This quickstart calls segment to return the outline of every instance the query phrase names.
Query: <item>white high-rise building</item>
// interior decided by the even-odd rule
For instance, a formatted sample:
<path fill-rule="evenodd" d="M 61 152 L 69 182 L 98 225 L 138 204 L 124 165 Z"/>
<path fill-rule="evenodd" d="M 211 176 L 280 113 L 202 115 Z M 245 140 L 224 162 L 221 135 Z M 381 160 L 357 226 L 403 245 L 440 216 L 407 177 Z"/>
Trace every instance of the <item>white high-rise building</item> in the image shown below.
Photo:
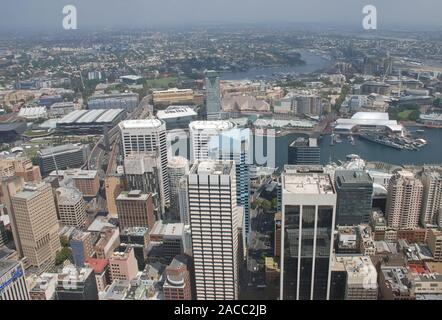
<path fill-rule="evenodd" d="M 438 217 L 442 211 L 442 176 L 439 172 L 435 171 L 424 171 L 422 174 L 422 181 L 424 188 L 422 206 L 421 219 L 421 224 L 424 226 L 437 223 Z"/>
<path fill-rule="evenodd" d="M 236 186 L 235 167 L 233 161 L 222 161 L 206 160 L 196 162 L 192 167 L 188 176 L 189 211 L 194 262 L 196 291 L 198 300 L 234 300 L 238 298 L 238 283 L 239 279 L 238 266 L 238 210 L 236 200 Z"/>
<path fill-rule="evenodd" d="M 57 188 L 57 200 L 58 210 L 60 217 L 61 223 L 65 226 L 69 226 L 76 227 L 80 228 L 85 226 L 87 217 L 86 210 L 86 205 L 82 194 L 77 188 L 61 187 Z"/>
<path fill-rule="evenodd" d="M 197 160 L 205 160 L 209 159 L 209 154 L 210 144 L 214 143 L 214 139 L 222 139 L 221 134 L 229 131 L 234 128 L 234 124 L 229 121 L 225 121 L 220 120 L 216 121 L 194 121 L 189 124 L 190 138 L 191 160 L 193 163 Z"/>
<path fill-rule="evenodd" d="M 333 235 L 335 223 L 337 196 L 330 175 L 319 171 L 317 167 L 305 167 L 298 169 L 294 166 L 285 166 L 285 171 L 282 175 L 282 219 L 281 258 L 280 296 L 281 300 L 322 300 L 329 299 L 331 272 L 331 258 L 333 250 Z"/>
<path fill-rule="evenodd" d="M 168 171 L 170 194 L 170 205 L 169 210 L 171 219 L 179 221 L 180 219 L 180 204 L 179 197 L 180 185 L 180 181 L 183 177 L 189 173 L 189 163 L 187 159 L 183 157 L 177 156 L 169 159 L 168 166 Z"/>
<path fill-rule="evenodd" d="M 7 260 L 0 260 L 0 300 L 30 300 L 29 292 L 27 284 L 25 277 L 25 272 L 22 263 L 17 261 Z"/>
<path fill-rule="evenodd" d="M 387 202 L 386 207 L 387 226 L 399 229 L 411 229 L 418 226 L 419 218 L 421 211 L 422 204 L 423 186 L 422 182 L 414 176 L 412 172 L 403 170 L 396 173 L 389 181 Z"/>
<path fill-rule="evenodd" d="M 122 136 L 124 157 L 134 153 L 146 153 L 154 151 L 158 151 L 161 164 L 161 177 L 163 181 L 163 190 L 165 202 L 169 202 L 169 185 L 167 169 L 167 165 L 168 161 L 167 156 L 166 125 L 163 121 L 154 118 L 122 121 L 119 125 Z"/>

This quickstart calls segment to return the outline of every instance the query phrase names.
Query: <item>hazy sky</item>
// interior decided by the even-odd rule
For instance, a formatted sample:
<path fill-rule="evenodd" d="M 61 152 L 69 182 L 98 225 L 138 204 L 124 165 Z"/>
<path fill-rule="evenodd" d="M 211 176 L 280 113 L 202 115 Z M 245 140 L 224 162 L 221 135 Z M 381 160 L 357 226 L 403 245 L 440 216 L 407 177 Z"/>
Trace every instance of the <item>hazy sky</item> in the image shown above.
<path fill-rule="evenodd" d="M 41 29 L 62 30 L 62 9 L 64 5 L 71 4 L 75 5 L 78 11 L 78 28 L 107 27 L 170 26 L 183 25 L 245 23 L 317 23 L 323 25 L 351 25 L 360 28 L 363 17 L 362 10 L 364 5 L 371 4 L 376 5 L 378 12 L 378 29 L 395 26 L 402 27 L 417 25 L 438 28 L 442 28 L 442 0 L 221 0 L 66 0 L 0 0 L 0 28 L 4 30 L 26 28 L 37 30 Z"/>

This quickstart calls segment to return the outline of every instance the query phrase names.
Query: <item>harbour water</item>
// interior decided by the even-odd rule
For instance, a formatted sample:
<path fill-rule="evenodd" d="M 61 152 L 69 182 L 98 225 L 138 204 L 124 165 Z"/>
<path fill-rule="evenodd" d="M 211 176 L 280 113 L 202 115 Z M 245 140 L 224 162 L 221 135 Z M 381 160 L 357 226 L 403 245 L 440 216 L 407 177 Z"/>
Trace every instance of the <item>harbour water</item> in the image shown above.
<path fill-rule="evenodd" d="M 301 55 L 301 59 L 306 62 L 304 65 L 296 66 L 285 66 L 251 69 L 247 71 L 241 72 L 224 72 L 219 76 L 223 80 L 257 80 L 257 76 L 261 79 L 269 79 L 273 77 L 273 74 L 304 74 L 311 73 L 329 66 L 331 62 L 327 59 L 317 54 L 311 52 L 307 50 L 298 50 Z"/>
<path fill-rule="evenodd" d="M 427 140 L 428 144 L 416 151 L 412 150 L 400 150 L 355 137 L 355 141 L 353 145 L 348 139 L 342 138 L 342 142 L 330 147 L 331 136 L 327 135 L 323 137 L 319 143 L 321 150 L 321 160 L 322 164 L 327 164 L 330 160 L 335 162 L 338 160 L 344 161 L 349 154 L 356 154 L 365 160 L 370 161 L 378 161 L 390 163 L 398 165 L 411 164 L 421 165 L 424 164 L 442 164 L 442 129 L 437 129 L 410 127 L 406 127 L 414 136 Z M 292 134 L 276 138 L 276 150 L 278 150 L 276 160 L 277 166 L 283 166 L 288 160 L 288 146 L 300 135 L 296 134 Z M 417 133 L 416 129 L 423 129 L 424 133 Z"/>

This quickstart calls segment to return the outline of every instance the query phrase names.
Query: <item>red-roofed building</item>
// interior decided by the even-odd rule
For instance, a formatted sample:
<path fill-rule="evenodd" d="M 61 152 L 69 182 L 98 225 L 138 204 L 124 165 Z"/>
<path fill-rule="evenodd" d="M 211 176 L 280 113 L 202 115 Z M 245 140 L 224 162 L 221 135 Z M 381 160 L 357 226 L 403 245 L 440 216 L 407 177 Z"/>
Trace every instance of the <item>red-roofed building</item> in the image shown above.
<path fill-rule="evenodd" d="M 86 265 L 93 269 L 95 276 L 98 291 L 105 291 L 106 287 L 111 283 L 110 276 L 109 260 L 107 259 L 88 258 L 87 260 L 86 258 Z"/>

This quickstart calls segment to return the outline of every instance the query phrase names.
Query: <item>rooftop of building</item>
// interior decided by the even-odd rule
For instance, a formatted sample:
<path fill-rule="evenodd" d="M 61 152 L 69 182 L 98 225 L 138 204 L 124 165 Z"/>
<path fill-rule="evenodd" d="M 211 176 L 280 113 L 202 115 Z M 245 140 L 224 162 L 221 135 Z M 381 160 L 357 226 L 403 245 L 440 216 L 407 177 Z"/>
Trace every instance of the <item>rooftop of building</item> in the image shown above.
<path fill-rule="evenodd" d="M 94 273 L 99 274 L 101 274 L 109 264 L 109 260 L 107 259 L 88 258 L 85 261 L 88 266 L 93 269 Z"/>
<path fill-rule="evenodd" d="M 123 300 L 126 296 L 129 290 L 130 286 L 130 281 L 126 280 L 116 280 L 110 285 L 103 296 L 104 300 Z"/>
<path fill-rule="evenodd" d="M 148 200 L 151 195 L 150 193 L 144 193 L 140 190 L 132 190 L 130 191 L 122 191 L 118 196 L 116 199 L 119 200 L 129 200 L 140 201 L 144 201 Z"/>
<path fill-rule="evenodd" d="M 95 179 L 98 175 L 98 171 L 96 170 L 86 170 L 78 168 L 72 168 L 74 169 L 60 170 L 55 170 L 50 173 L 50 176 L 56 176 L 65 178 L 66 177 L 74 179 Z"/>
<path fill-rule="evenodd" d="M 194 130 L 226 130 L 234 128 L 234 124 L 232 122 L 224 120 L 214 120 L 212 121 L 194 121 L 190 122 L 189 127 L 189 129 Z"/>
<path fill-rule="evenodd" d="M 346 184 L 366 184 L 371 185 L 373 182 L 371 178 L 368 173 L 362 170 L 337 170 L 335 173 L 335 177 L 339 183 L 343 185 Z"/>
<path fill-rule="evenodd" d="M 183 168 L 190 165 L 188 159 L 185 158 L 181 156 L 173 156 L 175 157 L 171 157 L 168 161 L 168 167 L 171 168 Z"/>
<path fill-rule="evenodd" d="M 65 187 L 60 187 L 56 189 L 58 197 L 57 198 L 59 206 L 60 205 L 70 205 L 75 204 L 82 199 L 83 195 L 79 190 L 75 188 Z"/>
<path fill-rule="evenodd" d="M 149 118 L 147 119 L 127 120 L 123 121 L 119 123 L 119 126 L 121 130 L 130 129 L 159 129 L 164 123 L 163 121 L 155 118 Z"/>
<path fill-rule="evenodd" d="M 283 173 L 283 188 L 286 192 L 298 194 L 335 194 L 335 191 L 329 175 L 324 173 L 318 173 L 314 172 L 310 173 L 289 173 L 285 172 L 287 173 Z"/>
<path fill-rule="evenodd" d="M 152 230 L 150 233 L 154 235 L 157 235 L 165 237 L 182 237 L 184 230 L 184 224 L 182 223 L 163 223 L 162 219 L 157 221 L 156 221 Z"/>
<path fill-rule="evenodd" d="M 411 283 L 408 277 L 408 269 L 404 267 L 390 267 L 382 266 L 380 271 L 383 273 L 386 282 L 392 290 L 398 294 L 409 294 L 411 287 Z"/>
<path fill-rule="evenodd" d="M 13 196 L 13 198 L 29 200 L 38 195 L 39 195 L 40 190 L 41 190 L 48 185 L 47 184 L 43 182 L 29 183 L 26 183 L 22 190 Z"/>
<path fill-rule="evenodd" d="M 19 262 L 11 260 L 0 260 L 0 278 L 2 277 L 13 268 L 14 268 L 20 264 Z"/>
<path fill-rule="evenodd" d="M 121 231 L 120 235 L 127 235 L 140 236 L 144 236 L 149 231 L 147 227 L 128 227 L 130 228 L 125 228 L 125 229 Z"/>
<path fill-rule="evenodd" d="M 58 275 L 58 281 L 69 282 L 78 282 L 85 281 L 86 279 L 93 270 L 91 268 L 87 268 L 85 267 L 79 268 L 73 265 L 68 265 L 67 267 L 66 265 Z"/>
<path fill-rule="evenodd" d="M 191 107 L 187 106 L 173 106 L 173 108 L 170 108 L 170 107 L 165 110 L 159 110 L 157 113 L 157 117 L 160 119 L 169 119 L 173 118 L 182 117 L 197 116 L 197 113 Z"/>
<path fill-rule="evenodd" d="M 228 161 L 206 160 L 200 160 L 195 162 L 190 171 L 190 173 L 201 175 L 229 175 L 233 167 L 233 161 Z"/>
<path fill-rule="evenodd" d="M 72 152 L 77 151 L 85 147 L 83 146 L 85 145 L 77 144 L 65 144 L 63 145 L 45 148 L 40 150 L 39 153 L 43 156 L 50 156 L 66 152 Z"/>

